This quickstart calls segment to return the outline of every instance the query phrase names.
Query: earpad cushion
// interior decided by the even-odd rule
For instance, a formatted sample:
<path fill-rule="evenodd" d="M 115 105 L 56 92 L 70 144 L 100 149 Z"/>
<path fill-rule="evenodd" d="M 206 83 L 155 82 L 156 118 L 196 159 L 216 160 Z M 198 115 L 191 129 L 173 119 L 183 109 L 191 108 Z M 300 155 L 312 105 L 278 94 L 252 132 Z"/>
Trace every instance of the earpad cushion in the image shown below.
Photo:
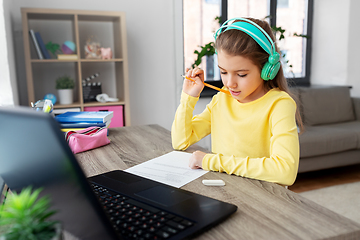
<path fill-rule="evenodd" d="M 261 78 L 266 81 L 269 80 L 273 80 L 277 74 L 279 70 L 281 65 L 280 62 L 278 62 L 274 65 L 268 62 L 267 61 L 262 69 L 261 74 Z"/>
<path fill-rule="evenodd" d="M 262 69 L 261 74 L 261 78 L 266 81 L 270 79 L 269 77 L 269 73 L 271 69 L 272 66 L 273 65 L 268 62 L 266 62 Z"/>
<path fill-rule="evenodd" d="M 273 66 L 269 75 L 269 79 L 272 80 L 273 80 L 279 71 L 281 65 L 280 62 L 278 62 L 274 65 Z"/>

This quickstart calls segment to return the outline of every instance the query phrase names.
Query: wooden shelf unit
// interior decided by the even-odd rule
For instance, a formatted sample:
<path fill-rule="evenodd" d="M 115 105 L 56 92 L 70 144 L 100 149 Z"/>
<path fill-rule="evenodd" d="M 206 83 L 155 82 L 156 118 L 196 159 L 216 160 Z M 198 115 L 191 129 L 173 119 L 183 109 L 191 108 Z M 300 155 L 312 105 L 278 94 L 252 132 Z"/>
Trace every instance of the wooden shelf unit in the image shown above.
<path fill-rule="evenodd" d="M 55 82 L 57 78 L 63 75 L 69 75 L 75 79 L 74 98 L 74 103 L 66 105 L 55 104 L 54 109 L 69 108 L 80 108 L 83 112 L 85 107 L 113 106 L 122 105 L 124 121 L 126 126 L 130 126 L 130 112 L 128 82 L 128 66 L 125 12 L 69 10 L 55 9 L 22 8 L 22 19 L 26 72 L 29 104 L 38 100 L 43 99 L 46 94 L 51 93 L 58 97 L 55 87 Z M 50 41 L 61 45 L 66 41 L 73 41 L 76 45 L 77 60 L 59 60 L 54 58 L 50 59 L 39 59 L 37 54 L 29 32 L 30 29 L 40 33 L 45 44 Z M 96 102 L 84 102 L 83 93 L 82 80 L 96 73 L 101 74 L 93 81 L 101 82 L 102 92 L 107 94 L 113 98 L 118 98 L 119 102 L 108 102 L 104 103 Z M 88 38 L 100 43 L 101 47 L 111 47 L 113 54 L 113 59 L 85 59 L 85 52 L 84 47 Z"/>

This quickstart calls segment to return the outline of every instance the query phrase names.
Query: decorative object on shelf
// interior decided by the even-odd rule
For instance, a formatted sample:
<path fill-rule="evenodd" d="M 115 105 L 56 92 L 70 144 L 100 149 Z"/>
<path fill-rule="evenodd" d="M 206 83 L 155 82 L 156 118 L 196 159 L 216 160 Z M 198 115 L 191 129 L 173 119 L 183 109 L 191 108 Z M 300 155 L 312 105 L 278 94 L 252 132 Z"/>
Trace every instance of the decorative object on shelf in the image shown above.
<path fill-rule="evenodd" d="M 84 47 L 85 51 L 85 58 L 88 59 L 101 59 L 101 51 L 100 49 L 101 47 L 99 42 L 92 41 L 91 39 L 88 39 Z"/>
<path fill-rule="evenodd" d="M 51 100 L 53 105 L 56 103 L 57 99 L 55 95 L 51 93 L 47 94 L 44 96 L 44 99 L 48 99 Z"/>
<path fill-rule="evenodd" d="M 86 102 L 96 101 L 96 97 L 97 95 L 102 93 L 101 84 L 101 82 L 89 82 L 100 75 L 99 73 L 96 73 L 82 80 L 83 90 L 83 101 Z"/>
<path fill-rule="evenodd" d="M 46 46 L 46 49 L 50 51 L 55 58 L 57 58 L 57 53 L 61 53 L 60 46 L 60 45 L 56 43 L 52 43 L 50 40 L 45 46 Z"/>
<path fill-rule="evenodd" d="M 76 46 L 74 42 L 70 41 L 66 41 L 62 44 L 61 49 L 64 54 L 74 54 L 76 50 Z"/>
<path fill-rule="evenodd" d="M 117 98 L 112 98 L 107 95 L 109 94 L 103 93 L 102 94 L 98 94 L 96 97 L 96 100 L 99 102 L 104 102 L 102 103 L 109 102 L 116 102 L 120 100 Z"/>
<path fill-rule="evenodd" d="M 66 75 L 63 76 L 56 79 L 56 84 L 55 88 L 58 90 L 59 100 L 60 104 L 72 104 L 73 102 L 73 89 L 75 85 L 74 81 L 70 76 Z"/>
<path fill-rule="evenodd" d="M 57 54 L 57 59 L 60 60 L 77 60 L 78 58 L 77 54 Z"/>
<path fill-rule="evenodd" d="M 102 59 L 112 59 L 112 54 L 113 56 L 111 48 L 101 48 L 101 55 Z"/>
<path fill-rule="evenodd" d="M 34 104 L 32 101 L 31 104 L 32 108 L 36 111 L 42 111 L 46 113 L 51 113 L 53 110 L 53 102 L 49 99 L 42 99 L 44 100 L 39 100 Z"/>
<path fill-rule="evenodd" d="M 19 194 L 14 192 L 8 195 L 3 206 L 0 210 L 0 228 L 1 240 L 23 239 L 24 240 L 40 239 L 49 240 L 62 240 L 62 235 L 61 224 L 57 221 L 49 220 L 49 217 L 53 216 L 57 211 L 50 210 L 50 198 L 46 196 L 39 198 L 39 194 L 42 190 L 41 188 L 33 191 L 31 187 L 24 188 Z"/>

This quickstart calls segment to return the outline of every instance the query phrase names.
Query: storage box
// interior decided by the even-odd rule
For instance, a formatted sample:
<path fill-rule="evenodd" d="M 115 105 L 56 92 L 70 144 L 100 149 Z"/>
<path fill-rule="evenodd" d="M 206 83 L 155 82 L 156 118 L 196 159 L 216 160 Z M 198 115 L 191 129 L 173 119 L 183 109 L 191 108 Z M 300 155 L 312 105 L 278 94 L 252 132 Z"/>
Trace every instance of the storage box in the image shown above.
<path fill-rule="evenodd" d="M 84 111 L 113 111 L 113 115 L 109 128 L 122 127 L 124 126 L 123 106 L 124 105 L 117 105 L 115 106 L 104 106 L 88 107 L 84 107 Z"/>

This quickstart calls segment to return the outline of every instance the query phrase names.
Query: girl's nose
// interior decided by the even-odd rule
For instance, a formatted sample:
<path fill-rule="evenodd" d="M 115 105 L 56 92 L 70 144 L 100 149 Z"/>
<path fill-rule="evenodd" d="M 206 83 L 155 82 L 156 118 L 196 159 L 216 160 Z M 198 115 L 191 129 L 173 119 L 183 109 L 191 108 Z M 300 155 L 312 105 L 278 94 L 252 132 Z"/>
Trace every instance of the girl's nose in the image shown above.
<path fill-rule="evenodd" d="M 233 89 L 237 87 L 236 77 L 234 76 L 229 75 L 228 78 L 228 84 L 227 82 L 228 88 L 232 88 Z"/>

